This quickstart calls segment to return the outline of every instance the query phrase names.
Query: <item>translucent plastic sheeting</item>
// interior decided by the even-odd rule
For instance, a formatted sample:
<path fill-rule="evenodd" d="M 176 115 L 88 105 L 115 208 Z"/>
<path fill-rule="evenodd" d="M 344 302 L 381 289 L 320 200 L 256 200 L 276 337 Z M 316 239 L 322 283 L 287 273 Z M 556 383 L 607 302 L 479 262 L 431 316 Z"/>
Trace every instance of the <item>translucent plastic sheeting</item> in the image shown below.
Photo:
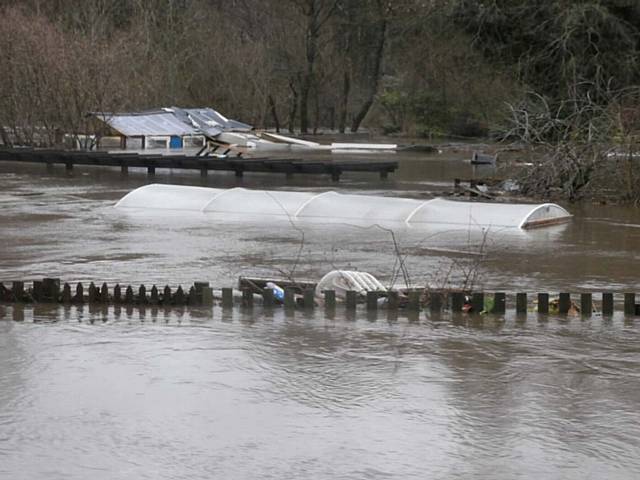
<path fill-rule="evenodd" d="M 441 199 L 422 200 L 353 194 L 341 194 L 331 191 L 320 193 L 281 191 L 248 190 L 243 188 L 221 189 L 157 184 L 153 184 L 136 189 L 125 196 L 116 204 L 116 208 L 135 209 L 183 210 L 207 213 L 227 213 L 254 219 L 261 216 L 280 216 L 298 220 L 320 220 L 324 222 L 338 222 L 353 221 L 374 223 L 379 222 L 401 222 L 411 225 L 445 224 L 473 227 L 528 228 L 566 222 L 572 217 L 565 209 L 555 204 L 509 204 L 453 201 Z"/>

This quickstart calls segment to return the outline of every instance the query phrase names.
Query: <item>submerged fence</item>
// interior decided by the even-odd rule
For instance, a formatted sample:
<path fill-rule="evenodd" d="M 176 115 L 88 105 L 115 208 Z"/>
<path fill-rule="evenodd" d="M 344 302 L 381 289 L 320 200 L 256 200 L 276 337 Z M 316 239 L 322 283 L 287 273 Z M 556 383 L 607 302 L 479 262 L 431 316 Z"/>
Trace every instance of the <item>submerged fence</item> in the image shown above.
<path fill-rule="evenodd" d="M 110 289 L 106 282 L 98 286 L 92 282 L 86 287 L 80 282 L 73 287 L 68 283 L 61 284 L 60 278 L 46 278 L 32 282 L 14 281 L 7 287 L 0 281 L 0 301 L 5 303 L 86 304 L 119 305 L 143 308 L 147 306 L 180 307 L 212 307 L 216 305 L 228 310 L 235 307 L 252 308 L 258 301 L 266 309 L 276 308 L 312 310 L 321 307 L 334 313 L 339 303 L 349 312 L 355 312 L 360 306 L 371 313 L 380 310 L 418 312 L 424 310 L 434 313 L 446 311 L 457 313 L 487 314 L 502 315 L 509 309 L 515 309 L 516 314 L 525 314 L 532 310 L 540 314 L 577 314 L 588 316 L 599 313 L 605 316 L 614 314 L 616 307 L 622 305 L 622 312 L 627 316 L 640 316 L 640 304 L 636 304 L 636 293 L 619 294 L 623 299 L 622 303 L 616 303 L 616 294 L 609 292 L 572 294 L 565 292 L 559 293 L 555 299 L 548 293 L 537 293 L 532 295 L 522 292 L 509 295 L 503 292 L 487 293 L 482 292 L 438 291 L 420 289 L 405 291 L 366 292 L 364 296 L 354 291 L 347 291 L 344 299 L 339 301 L 335 290 L 324 291 L 319 299 L 314 289 L 301 286 L 284 288 L 284 297 L 278 300 L 272 288 L 243 287 L 239 289 L 225 288 L 216 291 L 206 282 L 195 282 L 185 290 L 181 285 L 174 289 L 167 285 L 161 288 L 154 285 L 148 290 L 144 284 L 138 287 L 115 285 Z"/>

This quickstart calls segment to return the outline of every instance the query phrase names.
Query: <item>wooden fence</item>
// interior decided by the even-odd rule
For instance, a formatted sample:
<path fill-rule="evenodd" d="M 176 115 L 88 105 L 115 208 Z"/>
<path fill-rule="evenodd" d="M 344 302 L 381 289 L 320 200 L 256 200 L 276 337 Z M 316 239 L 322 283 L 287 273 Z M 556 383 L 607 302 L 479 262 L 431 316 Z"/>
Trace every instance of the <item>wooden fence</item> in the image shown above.
<path fill-rule="evenodd" d="M 256 296 L 256 288 L 243 287 L 240 291 L 225 287 L 215 292 L 208 282 L 195 282 L 188 289 L 153 286 L 148 290 L 143 284 L 138 287 L 115 285 L 111 289 L 105 282 L 99 286 L 92 282 L 86 287 L 78 282 L 73 289 L 69 283 L 62 284 L 58 278 L 46 278 L 32 282 L 16 281 L 10 282 L 10 288 L 0 281 L 0 301 L 6 303 L 95 304 L 112 305 L 182 307 L 180 306 L 209 307 L 219 305 L 226 310 L 239 306 L 250 309 L 258 300 L 264 308 L 276 308 L 313 310 L 320 304 L 328 311 L 335 311 L 339 303 L 349 312 L 355 312 L 359 305 L 370 313 L 382 309 L 393 312 L 403 310 L 410 312 L 425 310 L 435 313 L 445 311 L 503 315 L 509 309 L 514 309 L 517 314 L 525 314 L 532 309 L 540 314 L 556 314 L 565 315 L 571 313 L 590 316 L 596 311 L 605 316 L 614 314 L 617 305 L 622 305 L 622 312 L 628 316 L 640 315 L 640 304 L 636 304 L 636 293 L 619 294 L 624 301 L 616 304 L 616 295 L 612 292 L 571 294 L 564 292 L 560 293 L 553 300 L 549 293 L 538 293 L 531 295 L 523 292 L 509 295 L 503 292 L 490 293 L 474 292 L 468 293 L 421 290 L 377 292 L 371 292 L 361 295 L 354 291 L 347 292 L 344 301 L 338 302 L 335 290 L 324 291 L 321 299 L 316 298 L 314 289 L 288 287 L 284 289 L 284 297 L 281 301 L 275 298 L 273 289 L 263 288 Z"/>

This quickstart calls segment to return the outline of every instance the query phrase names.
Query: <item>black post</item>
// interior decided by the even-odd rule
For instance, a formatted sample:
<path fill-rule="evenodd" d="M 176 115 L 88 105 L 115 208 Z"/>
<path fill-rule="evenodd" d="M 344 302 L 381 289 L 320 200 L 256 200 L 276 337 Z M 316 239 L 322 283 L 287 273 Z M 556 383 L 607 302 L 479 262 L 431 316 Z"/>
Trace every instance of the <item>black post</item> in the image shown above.
<path fill-rule="evenodd" d="M 453 292 L 450 294 L 451 298 L 451 308 L 452 312 L 462 312 L 464 305 L 465 296 L 463 292 Z"/>
<path fill-rule="evenodd" d="M 313 310 L 315 306 L 315 301 L 314 297 L 315 293 L 315 290 L 311 288 L 304 290 L 303 300 L 304 308 L 308 310 Z"/>
<path fill-rule="evenodd" d="M 516 294 L 516 313 L 519 314 L 526 314 L 527 312 L 527 307 L 528 303 L 527 298 L 527 293 L 521 292 Z"/>
<path fill-rule="evenodd" d="M 377 308 L 378 292 L 372 291 L 367 291 L 366 296 L 366 307 L 368 311 L 377 311 Z"/>
<path fill-rule="evenodd" d="M 289 287 L 285 287 L 284 292 L 284 305 L 285 309 L 290 310 L 296 309 L 295 308 L 295 291 L 293 288 Z"/>
<path fill-rule="evenodd" d="M 253 306 L 253 291 L 249 288 L 244 288 L 242 291 L 242 305 L 247 308 L 252 308 Z"/>
<path fill-rule="evenodd" d="M 590 293 L 582 293 L 581 296 L 581 312 L 582 316 L 591 316 L 592 314 L 593 307 L 592 300 L 592 294 Z"/>
<path fill-rule="evenodd" d="M 273 308 L 274 304 L 274 293 L 272 289 L 268 287 L 264 287 L 262 294 L 263 298 L 263 307 L 266 308 Z"/>
<path fill-rule="evenodd" d="M 326 290 L 324 292 L 325 306 L 325 310 L 328 312 L 335 312 L 336 304 L 336 294 L 335 290 Z"/>
<path fill-rule="evenodd" d="M 387 307 L 388 311 L 397 311 L 399 307 L 399 295 L 398 291 L 392 290 L 388 292 L 387 297 Z"/>
<path fill-rule="evenodd" d="M 472 301 L 471 299 L 472 307 L 472 312 L 476 314 L 478 314 L 484 310 L 484 293 L 480 292 L 477 292 L 472 294 Z"/>
<path fill-rule="evenodd" d="M 547 293 L 539 293 L 538 296 L 538 313 L 543 314 L 548 314 L 549 312 L 549 294 Z"/>
<path fill-rule="evenodd" d="M 231 288 L 223 288 L 222 291 L 222 307 L 225 309 L 229 309 L 233 308 L 233 289 Z"/>
<path fill-rule="evenodd" d="M 568 313 L 571 307 L 571 302 L 570 293 L 560 293 L 559 295 L 558 308 L 559 313 L 564 315 Z"/>
<path fill-rule="evenodd" d="M 635 308 L 635 293 L 625 293 L 624 296 L 624 314 L 628 316 L 635 316 L 636 313 Z"/>
<path fill-rule="evenodd" d="M 614 311 L 614 297 L 613 293 L 607 292 L 602 293 L 602 315 L 608 316 L 613 315 Z"/>
<path fill-rule="evenodd" d="M 492 313 L 499 314 L 504 314 L 506 311 L 506 294 L 502 292 L 495 292 L 494 295 L 494 304 L 493 308 Z"/>
<path fill-rule="evenodd" d="M 346 309 L 349 311 L 354 311 L 356 310 L 357 300 L 357 293 L 351 290 L 346 292 Z"/>
<path fill-rule="evenodd" d="M 413 290 L 415 291 L 410 291 L 408 294 L 408 304 L 407 306 L 408 310 L 417 312 L 420 311 L 420 301 L 421 293 L 422 292 L 418 291 Z"/>

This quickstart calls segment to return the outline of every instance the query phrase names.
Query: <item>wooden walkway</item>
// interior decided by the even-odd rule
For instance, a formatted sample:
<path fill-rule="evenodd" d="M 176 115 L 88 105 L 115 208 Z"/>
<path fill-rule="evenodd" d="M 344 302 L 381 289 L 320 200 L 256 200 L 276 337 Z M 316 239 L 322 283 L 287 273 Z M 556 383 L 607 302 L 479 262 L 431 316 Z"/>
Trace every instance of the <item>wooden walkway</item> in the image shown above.
<path fill-rule="evenodd" d="M 149 175 L 153 175 L 157 168 L 197 170 L 205 177 L 209 171 L 233 171 L 237 177 L 242 177 L 245 172 L 280 173 L 289 176 L 296 174 L 323 174 L 330 175 L 333 181 L 338 181 L 343 172 L 369 172 L 378 173 L 381 179 L 387 178 L 389 173 L 394 172 L 398 167 L 398 161 L 380 161 L 376 160 L 358 161 L 309 160 L 285 158 L 249 157 L 221 157 L 191 156 L 175 154 L 140 154 L 123 151 L 123 153 L 23 148 L 14 148 L 0 147 L 0 162 L 11 162 L 41 163 L 51 167 L 56 164 L 64 165 L 67 170 L 72 170 L 75 165 L 84 165 L 110 167 L 119 167 L 123 173 L 127 173 L 129 168 L 146 168 Z"/>

